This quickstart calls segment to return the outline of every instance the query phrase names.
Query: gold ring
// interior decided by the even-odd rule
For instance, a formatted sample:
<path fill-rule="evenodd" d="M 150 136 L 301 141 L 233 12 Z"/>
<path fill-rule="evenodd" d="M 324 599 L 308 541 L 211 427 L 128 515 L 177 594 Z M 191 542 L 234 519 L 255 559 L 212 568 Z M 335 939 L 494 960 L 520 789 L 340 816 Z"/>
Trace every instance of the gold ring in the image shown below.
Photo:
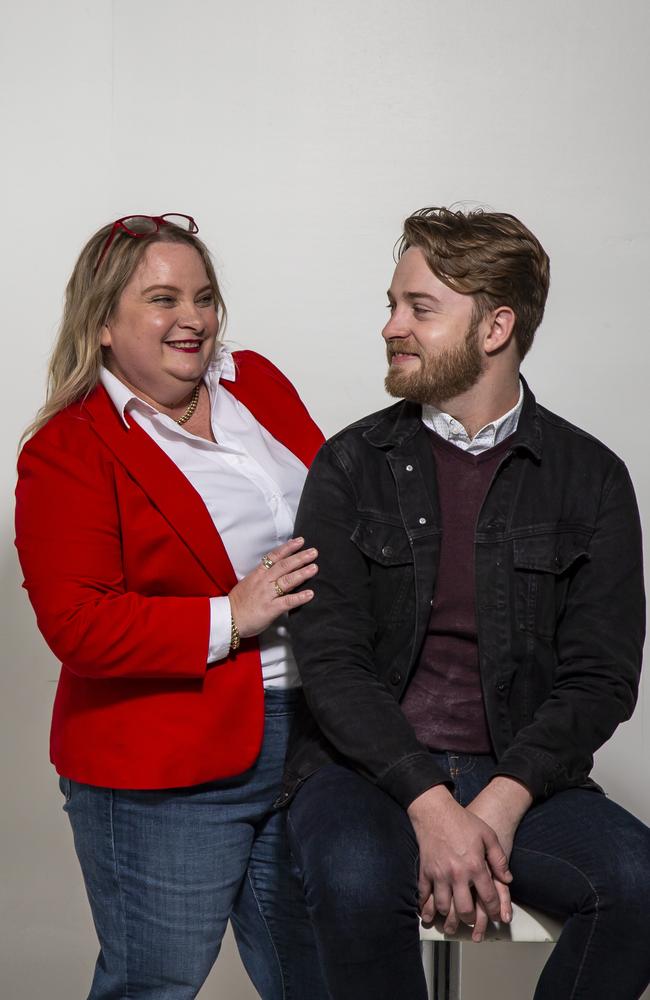
<path fill-rule="evenodd" d="M 273 583 L 273 584 L 277 597 L 281 597 L 284 596 L 285 592 L 284 591 L 276 579 Z"/>
<path fill-rule="evenodd" d="M 262 557 L 261 560 L 262 565 L 267 569 L 269 569 L 273 566 L 273 562 L 268 554 Z"/>

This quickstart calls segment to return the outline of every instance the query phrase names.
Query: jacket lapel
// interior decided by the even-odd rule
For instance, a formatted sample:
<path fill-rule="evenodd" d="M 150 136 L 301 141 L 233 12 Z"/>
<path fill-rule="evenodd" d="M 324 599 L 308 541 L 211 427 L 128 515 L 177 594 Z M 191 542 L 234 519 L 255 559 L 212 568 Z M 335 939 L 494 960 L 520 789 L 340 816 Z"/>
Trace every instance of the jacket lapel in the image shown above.
<path fill-rule="evenodd" d="M 101 384 L 83 404 L 83 411 L 90 416 L 94 430 L 106 446 L 140 486 L 174 531 L 181 538 L 222 593 L 228 593 L 236 583 L 237 579 L 221 539 L 201 497 L 174 463 L 151 439 L 133 419 L 127 429 Z"/>
<path fill-rule="evenodd" d="M 239 371 L 236 381 L 221 381 L 221 387 L 225 389 L 247 408 L 262 426 L 309 468 L 324 439 L 322 433 L 311 417 L 292 385 L 265 359 L 248 351 L 241 351 L 233 355 Z"/>

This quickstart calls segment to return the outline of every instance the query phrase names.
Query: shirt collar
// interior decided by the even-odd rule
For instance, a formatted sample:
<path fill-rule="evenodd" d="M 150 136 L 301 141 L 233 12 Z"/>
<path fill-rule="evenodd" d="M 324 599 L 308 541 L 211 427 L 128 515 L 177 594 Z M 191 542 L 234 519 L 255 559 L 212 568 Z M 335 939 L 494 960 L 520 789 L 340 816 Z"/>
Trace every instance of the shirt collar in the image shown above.
<path fill-rule="evenodd" d="M 518 401 L 512 409 L 497 419 L 485 425 L 470 439 L 463 425 L 449 414 L 442 411 L 430 404 L 423 404 L 422 409 L 422 420 L 425 425 L 446 440 L 459 446 L 464 450 L 478 452 L 485 450 L 498 444 L 516 430 L 523 404 L 524 396 L 523 384 L 520 379 Z"/>
<path fill-rule="evenodd" d="M 166 416 L 142 399 L 114 375 L 104 365 L 100 369 L 100 380 L 126 427 L 130 426 L 126 418 L 126 413 L 136 407 L 142 412 L 152 416 Z M 237 376 L 235 363 L 231 352 L 225 345 L 221 344 L 215 357 L 206 370 L 203 379 L 207 386 L 213 405 L 218 389 L 220 380 L 235 382 Z"/>

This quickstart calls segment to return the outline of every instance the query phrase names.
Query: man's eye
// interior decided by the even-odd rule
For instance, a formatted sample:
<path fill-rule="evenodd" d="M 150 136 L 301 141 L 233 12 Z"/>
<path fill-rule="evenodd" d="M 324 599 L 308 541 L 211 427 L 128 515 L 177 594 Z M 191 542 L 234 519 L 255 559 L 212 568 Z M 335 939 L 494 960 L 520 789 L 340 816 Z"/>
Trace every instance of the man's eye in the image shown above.
<path fill-rule="evenodd" d="M 391 312 L 393 312 L 395 307 L 396 306 L 392 303 L 388 303 L 386 306 L 386 310 L 387 309 Z"/>
<path fill-rule="evenodd" d="M 422 315 L 429 314 L 430 310 L 422 306 L 415 305 L 413 308 L 413 312 L 417 315 Z"/>

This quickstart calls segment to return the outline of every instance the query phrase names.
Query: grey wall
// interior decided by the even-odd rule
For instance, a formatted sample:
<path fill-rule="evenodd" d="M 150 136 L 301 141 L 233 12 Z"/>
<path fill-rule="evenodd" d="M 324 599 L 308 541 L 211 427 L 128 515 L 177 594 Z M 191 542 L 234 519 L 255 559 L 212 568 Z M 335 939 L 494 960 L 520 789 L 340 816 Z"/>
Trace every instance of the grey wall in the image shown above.
<path fill-rule="evenodd" d="M 3 657 L 1 682 L 3 814 L 0 992 L 6 1000 L 83 997 L 95 949 L 89 915 L 46 746 L 57 666 L 36 631 L 13 556 L 11 520 L 16 440 L 42 399 L 47 356 L 60 312 L 63 286 L 82 243 L 101 223 L 129 212 L 185 211 L 194 215 L 219 264 L 231 316 L 230 339 L 266 353 L 291 376 L 327 434 L 384 402 L 381 328 L 393 246 L 405 214 L 422 205 L 474 200 L 519 215 L 538 234 L 552 257 L 553 282 L 547 315 L 525 372 L 541 401 L 607 441 L 629 463 L 646 523 L 650 509 L 650 475 L 646 458 L 647 280 L 650 258 L 647 176 L 647 51 L 650 10 L 645 0 L 491 0 L 401 0 L 183 0 L 28 0 L 4 5 L 1 59 L 4 323 L 1 572 Z M 619 801 L 650 821 L 648 684 L 634 717 L 598 755 L 596 775 Z M 468 964 L 468 1000 L 523 1000 L 541 951 L 517 945 L 506 980 L 499 952 L 472 951 Z M 244 1000 L 253 996 L 229 944 L 202 997 Z"/>

